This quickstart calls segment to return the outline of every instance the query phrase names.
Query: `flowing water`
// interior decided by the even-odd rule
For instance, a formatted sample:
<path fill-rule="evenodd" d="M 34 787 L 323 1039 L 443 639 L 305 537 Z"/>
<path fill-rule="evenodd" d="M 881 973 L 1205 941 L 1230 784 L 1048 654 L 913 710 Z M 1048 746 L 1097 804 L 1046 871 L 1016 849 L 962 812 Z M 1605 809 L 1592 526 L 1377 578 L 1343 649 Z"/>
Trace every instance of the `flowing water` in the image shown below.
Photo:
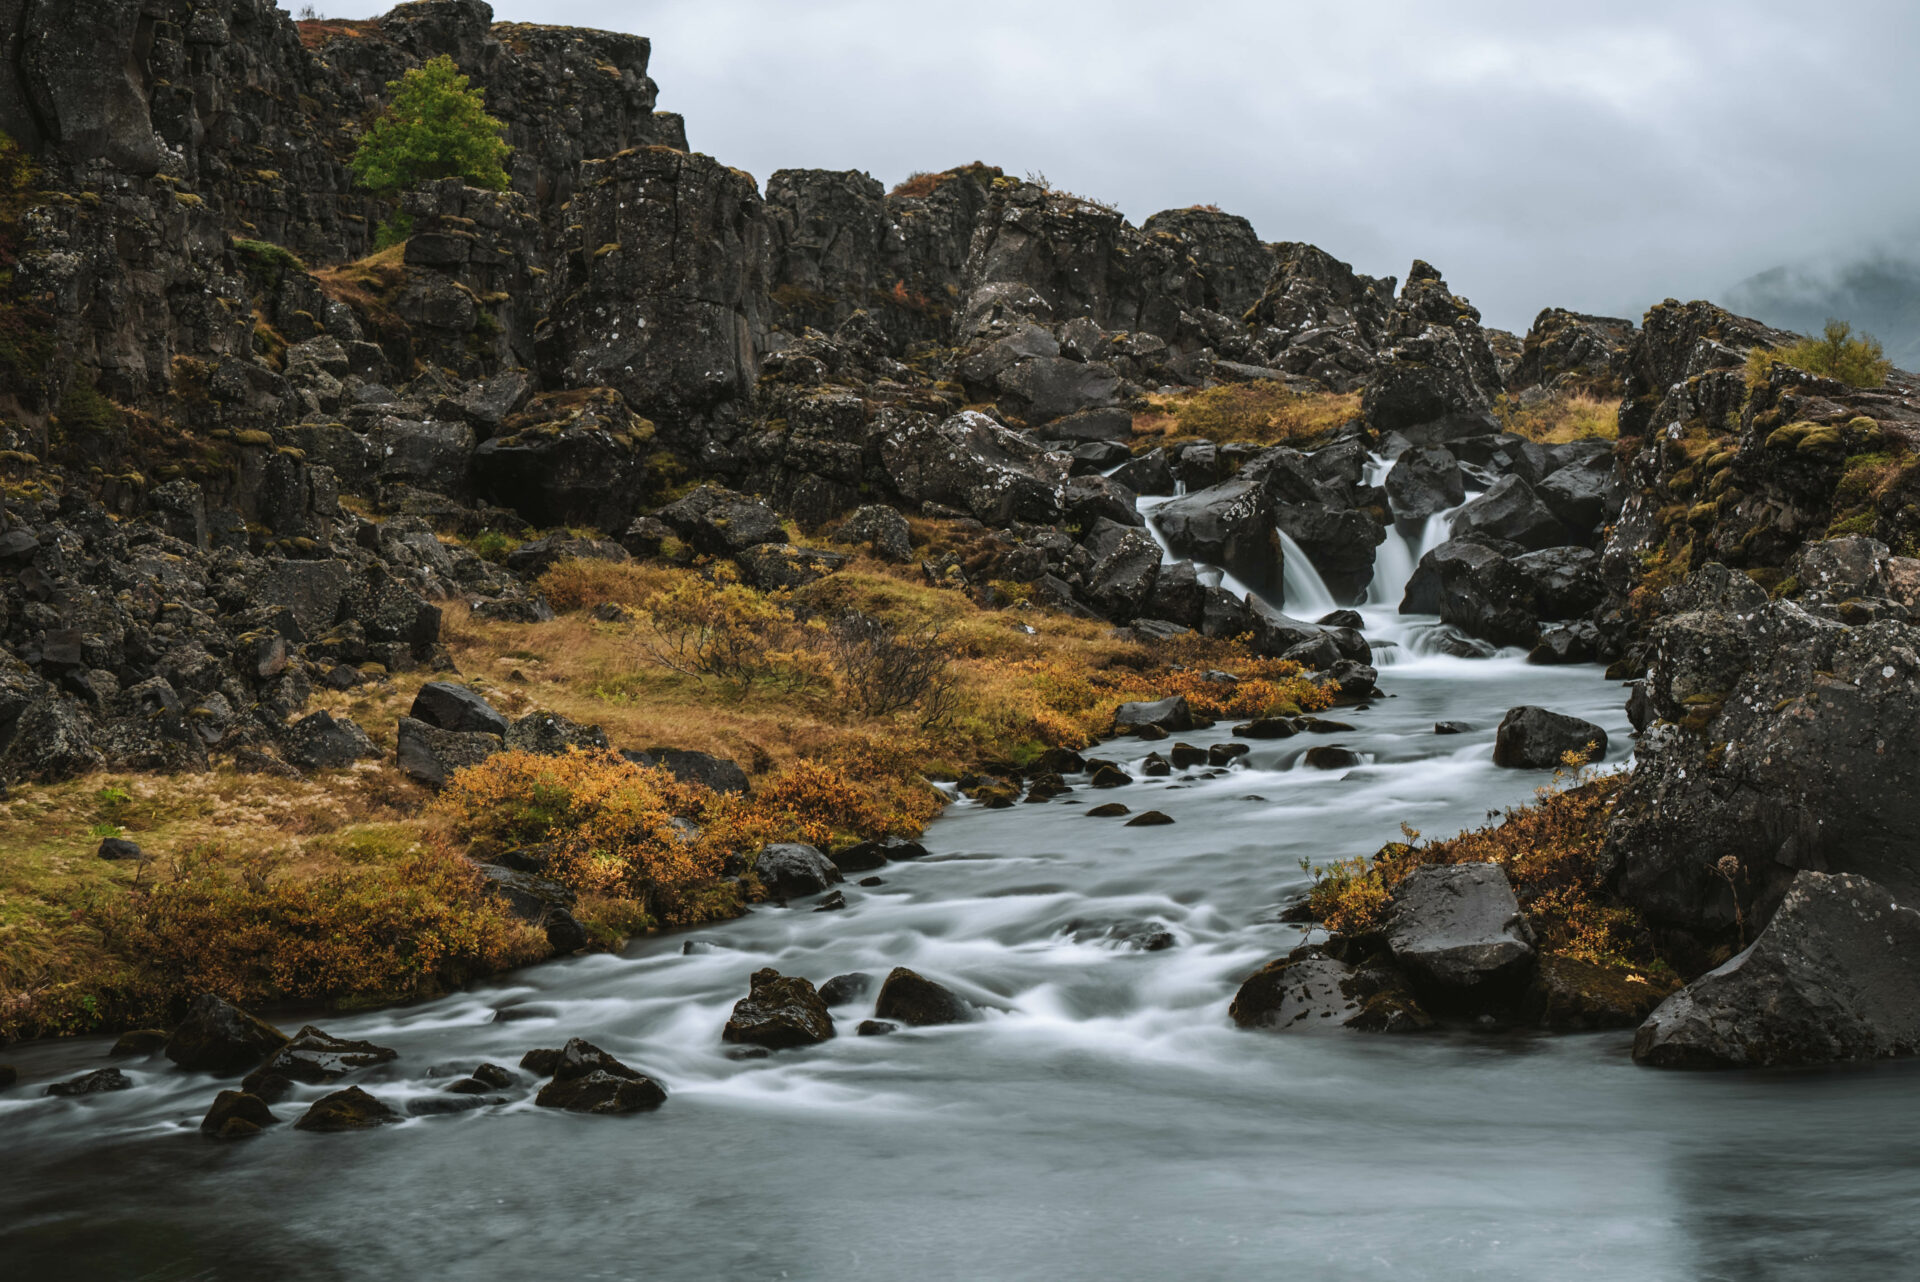
<path fill-rule="evenodd" d="M 1627 1035 L 1281 1035 L 1236 1031 L 1225 1010 L 1241 978 L 1304 938 L 1278 911 L 1308 884 L 1300 865 L 1371 852 L 1407 824 L 1435 836 L 1483 822 L 1489 810 L 1526 800 L 1542 778 L 1491 766 L 1492 728 L 1507 706 L 1536 702 L 1600 722 L 1620 763 L 1630 747 L 1619 689 L 1594 670 L 1426 655 L 1413 642 L 1436 623 L 1390 616 L 1386 582 L 1363 612 L 1384 648 L 1383 698 L 1349 715 L 1352 733 L 1261 743 L 1235 766 L 995 811 L 960 802 L 929 829 L 927 859 L 889 866 L 838 913 L 764 906 L 738 921 L 530 970 L 429 1004 L 319 1021 L 332 1032 L 396 1047 L 401 1059 L 358 1080 L 395 1106 L 439 1090 L 448 1075 L 582 1035 L 661 1078 L 672 1096 L 657 1114 L 608 1120 L 535 1109 L 529 1081 L 501 1106 L 354 1135 L 308 1135 L 281 1126 L 254 1140 L 218 1145 L 194 1130 L 220 1082 L 144 1060 L 126 1066 L 139 1089 L 77 1101 L 37 1098 L 41 1083 L 100 1065 L 108 1043 L 96 1038 L 15 1048 L 27 1084 L 0 1098 L 0 1275 L 9 1278 L 567 1278 L 1122 1279 L 1160 1277 L 1753 1279 L 1910 1277 L 1920 1246 L 1920 1077 L 1907 1065 L 1848 1072 L 1690 1075 L 1635 1069 Z M 853 1037 L 872 1000 L 835 1011 L 841 1035 L 823 1046 L 752 1061 L 729 1059 L 718 1033 L 755 968 L 824 979 L 899 965 L 945 980 L 984 1011 L 973 1025 Z M 1173 826 L 1134 829 L 1086 816 L 1094 797 L 1172 814 Z M 1345 773 L 1302 768 L 1307 742 L 1343 742 L 1366 763 Z M 1140 952 L 1110 934 L 1164 930 L 1173 946 Z M 1380 562 L 1409 566 L 1431 528 Z M 312 1087 L 276 1109 L 288 1116 L 330 1088 Z M 1467 720 L 1470 734 L 1435 736 L 1439 719 Z M 1148 747 L 1121 740 L 1108 753 L 1137 759 Z M 1225 727 L 1184 737 L 1201 745 L 1228 739 Z"/>

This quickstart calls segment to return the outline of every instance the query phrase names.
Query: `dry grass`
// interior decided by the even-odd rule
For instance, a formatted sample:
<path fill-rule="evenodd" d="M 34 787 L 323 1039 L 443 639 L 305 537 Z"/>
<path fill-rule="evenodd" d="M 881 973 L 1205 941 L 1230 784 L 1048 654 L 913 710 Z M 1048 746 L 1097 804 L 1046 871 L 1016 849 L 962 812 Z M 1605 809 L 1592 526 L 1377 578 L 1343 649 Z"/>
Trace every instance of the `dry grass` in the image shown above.
<path fill-rule="evenodd" d="M 1535 405 L 1523 407 L 1503 396 L 1496 400 L 1495 411 L 1504 430 L 1543 444 L 1555 444 L 1586 440 L 1618 440 L 1618 398 L 1601 398 L 1584 392 L 1554 396 Z"/>
<path fill-rule="evenodd" d="M 1277 382 L 1248 382 L 1153 398 L 1147 411 L 1134 414 L 1134 437 L 1153 447 L 1200 439 L 1222 444 L 1289 445 L 1307 449 L 1358 418 L 1361 400 L 1357 393 L 1298 393 Z"/>

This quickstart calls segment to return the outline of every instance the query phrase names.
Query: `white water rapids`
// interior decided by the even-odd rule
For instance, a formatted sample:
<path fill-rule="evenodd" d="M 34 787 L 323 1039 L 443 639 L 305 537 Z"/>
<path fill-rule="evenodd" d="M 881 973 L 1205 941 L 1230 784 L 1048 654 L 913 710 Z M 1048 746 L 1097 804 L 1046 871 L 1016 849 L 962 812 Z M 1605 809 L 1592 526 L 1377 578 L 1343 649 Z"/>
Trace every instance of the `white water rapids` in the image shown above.
<path fill-rule="evenodd" d="M 1623 760 L 1630 744 L 1620 689 L 1595 670 L 1423 654 L 1410 641 L 1435 623 L 1392 615 L 1407 571 L 1445 525 L 1439 517 L 1409 538 L 1390 533 L 1363 611 L 1371 638 L 1400 641 L 1371 709 L 1338 713 L 1353 733 L 1259 743 L 1236 765 L 996 811 L 961 802 L 930 827 L 926 860 L 888 866 L 839 913 L 764 906 L 737 922 L 639 941 L 626 952 L 547 964 L 445 999 L 360 1015 L 308 1014 L 331 1032 L 397 1047 L 401 1059 L 354 1080 L 393 1105 L 440 1091 L 450 1073 L 581 1035 L 663 1080 L 671 1096 L 656 1115 L 581 1118 L 533 1108 L 528 1078 L 504 1106 L 345 1136 L 275 1130 L 251 1142 L 217 1145 L 194 1129 L 222 1082 L 152 1061 L 121 1062 L 139 1089 L 74 1101 L 39 1098 L 42 1085 L 106 1063 L 102 1038 L 14 1048 L 26 1083 L 0 1098 L 0 1253 L 8 1278 L 754 1278 L 1099 1280 L 1170 1277 L 1747 1279 L 1904 1277 L 1920 1251 L 1920 1078 L 1909 1065 L 1840 1073 L 1684 1075 L 1634 1069 L 1626 1034 L 1365 1036 L 1243 1033 L 1225 1015 L 1240 980 L 1303 939 L 1277 912 L 1308 883 L 1299 863 L 1368 854 L 1408 825 L 1441 836 L 1528 798 L 1542 777 L 1491 766 L 1492 728 L 1506 707 L 1535 702 L 1600 722 Z M 823 1046 L 755 1060 L 730 1059 L 718 1033 L 759 966 L 814 979 L 899 965 L 947 982 L 985 1011 L 976 1024 L 856 1038 L 872 999 L 834 1011 L 841 1035 Z M 1085 815 L 1093 799 L 1167 811 L 1174 826 L 1133 829 Z M 1308 742 L 1347 744 L 1367 763 L 1347 773 L 1302 768 Z M 1175 940 L 1163 951 L 1133 951 L 1105 936 L 1118 923 L 1149 923 Z M 1309 564 L 1289 552 L 1289 591 L 1315 592 Z M 275 1112 L 290 1118 L 331 1087 L 303 1087 Z M 1107 754 L 1136 761 L 1150 746 L 1120 739 Z M 1434 736 L 1439 719 L 1467 720 L 1471 734 Z M 1227 741 L 1227 725 L 1187 740 Z"/>

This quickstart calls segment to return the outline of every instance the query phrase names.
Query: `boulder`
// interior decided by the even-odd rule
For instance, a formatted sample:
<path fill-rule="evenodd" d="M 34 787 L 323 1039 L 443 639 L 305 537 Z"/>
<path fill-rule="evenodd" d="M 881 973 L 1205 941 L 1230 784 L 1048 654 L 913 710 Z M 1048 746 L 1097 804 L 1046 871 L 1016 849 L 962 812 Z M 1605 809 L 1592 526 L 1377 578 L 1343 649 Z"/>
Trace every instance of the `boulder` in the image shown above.
<path fill-rule="evenodd" d="M 170 1037 L 169 1031 L 161 1029 L 134 1029 L 121 1034 L 109 1052 L 109 1057 L 149 1057 L 163 1052 Z"/>
<path fill-rule="evenodd" d="M 733 557 L 760 544 L 786 542 L 787 535 L 777 514 L 762 501 L 723 487 L 703 486 L 652 514 L 698 551 L 713 556 Z"/>
<path fill-rule="evenodd" d="M 1176 489 L 1176 479 L 1165 450 L 1157 447 L 1122 464 L 1110 474 L 1111 479 L 1124 486 L 1136 495 L 1160 496 L 1173 494 Z M 1056 423 L 1049 430 L 1059 427 Z"/>
<path fill-rule="evenodd" d="M 912 561 L 911 535 L 908 520 L 892 507 L 878 504 L 861 506 L 832 533 L 834 541 L 851 545 L 866 545 L 877 557 L 898 564 L 906 564 Z"/>
<path fill-rule="evenodd" d="M 505 743 L 499 734 L 470 731 L 453 731 L 440 729 L 412 717 L 398 719 L 396 735 L 396 760 L 403 773 L 436 791 L 458 770 L 478 763 L 503 749 Z"/>
<path fill-rule="evenodd" d="M 1503 870 L 1496 864 L 1428 865 L 1415 870 L 1394 889 L 1386 930 L 1387 943 L 1395 960 L 1432 1005 L 1471 1010 L 1516 999 L 1532 976 L 1536 957 L 1533 934 Z"/>
<path fill-rule="evenodd" d="M 737 1002 L 721 1036 L 725 1042 L 759 1045 L 776 1050 L 818 1044 L 834 1036 L 833 1022 L 822 996 L 806 978 L 781 976 L 775 969 L 764 968 L 751 975 L 749 995 Z"/>
<path fill-rule="evenodd" d="M 330 1133 L 370 1129 L 399 1122 L 402 1117 L 386 1104 L 358 1087 L 349 1087 L 323 1097 L 315 1102 L 294 1125 L 299 1130 Z"/>
<path fill-rule="evenodd" d="M 745 794 L 750 786 L 745 771 L 734 761 L 710 753 L 666 747 L 654 747 L 640 753 L 624 752 L 623 756 L 639 765 L 666 769 L 679 782 L 706 788 L 716 792 Z"/>
<path fill-rule="evenodd" d="M 267 1127 L 278 1123 L 282 1120 L 274 1115 L 266 1101 L 255 1095 L 233 1090 L 222 1090 L 217 1096 L 200 1125 L 202 1132 L 221 1139 L 242 1138 L 258 1134 Z"/>
<path fill-rule="evenodd" d="M 504 738 L 509 728 L 508 720 L 491 706 L 483 696 L 468 687 L 436 681 L 423 684 L 415 698 L 407 716 L 430 727 L 449 732 L 475 732 Z"/>
<path fill-rule="evenodd" d="M 657 1109 L 666 1099 L 666 1091 L 656 1080 L 626 1065 L 585 1039 L 572 1038 L 550 1061 L 552 1078 L 539 1092 L 534 1102 L 539 1106 L 595 1115 L 620 1115 Z M 532 1067 L 524 1059 L 522 1067 Z"/>
<path fill-rule="evenodd" d="M 1492 487 L 1468 504 L 1453 518 L 1451 528 L 1455 537 L 1474 535 L 1517 544 L 1530 550 L 1565 545 L 1574 541 L 1573 534 L 1535 494 L 1532 488 L 1518 476 L 1510 475 L 1500 479 Z"/>
<path fill-rule="evenodd" d="M 743 579 L 748 585 L 765 592 L 803 587 L 835 573 L 847 563 L 848 558 L 843 554 L 781 542 L 760 544 L 742 551 L 735 558 Z"/>
<path fill-rule="evenodd" d="M 143 860 L 149 858 L 135 842 L 120 837 L 110 837 L 103 840 L 97 851 L 97 858 L 109 860 Z"/>
<path fill-rule="evenodd" d="M 949 989 L 905 967 L 896 967 L 882 984 L 876 1003 L 875 1017 L 882 1020 L 893 1020 L 915 1027 L 969 1022 L 976 1017 L 973 1008 Z"/>
<path fill-rule="evenodd" d="M 1633 1051 L 1636 1062 L 1661 1067 L 1694 1068 L 1790 1066 L 1856 1061 L 1920 1053 L 1920 911 L 1900 905 L 1885 888 L 1863 877 L 1803 870 L 1798 873 L 1771 919 L 1749 948 L 1666 1000 L 1636 1032 Z"/>
<path fill-rule="evenodd" d="M 835 851 L 830 857 L 841 872 L 870 871 L 890 861 L 917 859 L 925 856 L 927 851 L 923 843 L 907 838 L 890 836 L 861 841 Z"/>
<path fill-rule="evenodd" d="M 1377 961 L 1355 966 L 1333 957 L 1322 946 L 1306 946 L 1261 968 L 1241 985 L 1229 1008 L 1229 1016 L 1242 1028 L 1282 1031 L 1315 1031 L 1340 1027 L 1375 1032 L 1410 1032 L 1432 1027 L 1433 1021 L 1420 1005 L 1404 977 L 1390 965 Z"/>
<path fill-rule="evenodd" d="M 1168 732 L 1185 732 L 1194 729 L 1194 719 L 1185 697 L 1176 695 L 1156 701 L 1124 703 L 1116 708 L 1112 723 L 1117 731 L 1134 730 L 1144 726 L 1152 726 Z"/>
<path fill-rule="evenodd" d="M 1277 535 L 1274 501 L 1265 483 L 1242 475 L 1171 500 L 1154 509 L 1151 519 L 1177 556 L 1191 557 L 1222 568 L 1254 587 L 1265 589 L 1279 587 L 1282 556 Z"/>
<path fill-rule="evenodd" d="M 989 525 L 1002 526 L 1013 520 L 1049 523 L 1058 518 L 1059 506 L 1054 487 L 1035 470 L 1042 452 L 1038 446 L 978 411 L 966 411 L 938 422 L 919 415 L 886 433 L 880 441 L 881 461 L 896 490 L 909 501 L 960 509 Z"/>
<path fill-rule="evenodd" d="M 361 728 L 350 719 L 322 710 L 312 713 L 282 730 L 281 737 L 283 755 L 291 763 L 306 769 L 328 769 L 348 767 L 358 760 L 380 757 L 382 753 Z"/>
<path fill-rule="evenodd" d="M 1583 537 L 1590 537 L 1610 516 L 1617 515 L 1624 492 L 1614 460 L 1610 453 L 1575 462 L 1554 471 L 1535 486 L 1536 494 L 1543 505 L 1565 528 Z"/>
<path fill-rule="evenodd" d="M 203 994 L 194 1000 L 184 1021 L 173 1032 L 164 1050 L 168 1058 L 185 1070 L 225 1073 L 251 1069 L 290 1040 L 283 1032 L 212 994 Z"/>
<path fill-rule="evenodd" d="M 45 1091 L 46 1096 L 59 1097 L 80 1097 L 95 1094 L 130 1089 L 134 1084 L 118 1067 L 108 1067 L 95 1070 L 66 1081 L 50 1084 Z"/>
<path fill-rule="evenodd" d="M 814 846 L 796 842 L 770 843 L 760 851 L 753 864 L 754 873 L 770 892 L 784 898 L 797 898 L 824 892 L 830 885 L 844 881 L 842 873 L 829 858 Z"/>
<path fill-rule="evenodd" d="M 1586 761 L 1603 760 L 1608 750 L 1608 738 L 1604 729 L 1588 721 L 1533 706 L 1521 706 L 1509 710 L 1497 728 L 1493 760 L 1497 766 L 1527 769 L 1559 768 L 1568 752 L 1580 753 Z"/>
<path fill-rule="evenodd" d="M 1444 447 L 1430 446 L 1405 450 L 1390 468 L 1384 482 L 1392 513 L 1397 520 L 1424 521 L 1427 517 L 1460 505 L 1465 501 L 1465 489 L 1458 459 Z"/>
<path fill-rule="evenodd" d="M 505 747 L 509 750 L 549 755 L 564 755 L 568 750 L 607 749 L 609 745 L 606 736 L 599 726 L 582 726 L 559 714 L 538 709 L 512 722 L 505 737 Z"/>
<path fill-rule="evenodd" d="M 308 1024 L 243 1080 L 242 1089 L 253 1093 L 269 1077 L 281 1077 L 294 1082 L 318 1084 L 334 1081 L 351 1073 L 398 1058 L 396 1051 L 366 1041 L 337 1038 Z"/>
<path fill-rule="evenodd" d="M 1112 621 L 1124 623 L 1138 617 L 1151 598 L 1161 566 L 1161 550 L 1144 531 L 1130 530 L 1119 539 L 1110 551 L 1099 559 L 1089 575 L 1085 595 L 1097 610 Z"/>
<path fill-rule="evenodd" d="M 1514 571 L 1511 562 L 1522 550 L 1516 545 L 1474 538 L 1451 539 L 1425 554 L 1407 583 L 1399 611 L 1408 614 L 1437 614 L 1443 623 L 1497 644 L 1533 644 L 1539 629 L 1530 592 Z"/>
<path fill-rule="evenodd" d="M 1359 754 L 1348 748 L 1337 745 L 1320 745 L 1308 749 L 1303 756 L 1303 763 L 1310 768 L 1322 770 L 1347 769 L 1364 764 Z"/>

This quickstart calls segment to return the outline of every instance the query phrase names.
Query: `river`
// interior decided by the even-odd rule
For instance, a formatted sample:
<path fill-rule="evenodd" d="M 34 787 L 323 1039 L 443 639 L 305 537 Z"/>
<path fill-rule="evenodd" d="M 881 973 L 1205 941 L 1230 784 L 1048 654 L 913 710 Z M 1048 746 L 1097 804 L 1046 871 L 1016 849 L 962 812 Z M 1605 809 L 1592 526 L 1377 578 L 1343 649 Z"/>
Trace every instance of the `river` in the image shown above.
<path fill-rule="evenodd" d="M 76 1101 L 37 1098 L 38 1082 L 100 1066 L 109 1042 L 97 1037 L 17 1048 L 11 1058 L 37 1083 L 0 1096 L 0 1274 L 9 1278 L 272 1279 L 1124 1279 L 1157 1277 L 1753 1279 L 1909 1277 L 1920 1252 L 1920 1078 L 1910 1064 L 1841 1072 L 1676 1074 L 1633 1067 L 1629 1034 L 1272 1034 L 1235 1030 L 1225 1012 L 1240 979 L 1303 938 L 1278 912 L 1308 884 L 1300 863 L 1369 853 L 1410 825 L 1445 836 L 1529 797 L 1544 777 L 1491 766 L 1492 730 L 1506 707 L 1533 702 L 1600 722 L 1613 738 L 1610 767 L 1631 751 L 1620 688 L 1596 670 L 1420 654 L 1425 621 L 1398 619 L 1376 601 L 1367 634 L 1387 641 L 1379 700 L 1344 717 L 1354 732 L 1262 743 L 1225 773 L 1142 781 L 1096 798 L 1166 811 L 1176 823 L 1147 829 L 1089 817 L 1091 792 L 999 811 L 958 803 L 929 828 L 927 859 L 888 866 L 840 912 L 761 906 L 741 920 L 531 969 L 461 994 L 404 1008 L 315 1019 L 333 1033 L 397 1047 L 401 1058 L 356 1080 L 392 1105 L 439 1091 L 450 1073 L 581 1035 L 663 1080 L 672 1096 L 657 1114 L 582 1118 L 534 1108 L 530 1078 L 507 1105 L 353 1134 L 311 1135 L 283 1126 L 240 1144 L 206 1141 L 195 1128 L 220 1084 L 152 1059 L 123 1065 L 140 1088 Z M 944 980 L 986 1012 L 973 1024 L 854 1037 L 872 999 L 836 1010 L 841 1035 L 821 1047 L 734 1060 L 718 1032 L 760 966 L 814 979 L 898 965 Z M 1314 772 L 1296 761 L 1310 743 L 1344 743 L 1366 762 L 1352 771 Z M 1144 952 L 1104 936 L 1117 923 L 1153 923 L 1174 945 Z M 275 1111 L 290 1118 L 331 1087 L 302 1087 Z M 1137 760 L 1150 745 L 1121 739 L 1105 754 Z M 1382 560 L 1406 568 L 1429 532 Z M 1225 726 L 1182 738 L 1203 745 L 1231 738 Z M 1469 734 L 1434 735 L 1441 719 L 1466 720 Z"/>

